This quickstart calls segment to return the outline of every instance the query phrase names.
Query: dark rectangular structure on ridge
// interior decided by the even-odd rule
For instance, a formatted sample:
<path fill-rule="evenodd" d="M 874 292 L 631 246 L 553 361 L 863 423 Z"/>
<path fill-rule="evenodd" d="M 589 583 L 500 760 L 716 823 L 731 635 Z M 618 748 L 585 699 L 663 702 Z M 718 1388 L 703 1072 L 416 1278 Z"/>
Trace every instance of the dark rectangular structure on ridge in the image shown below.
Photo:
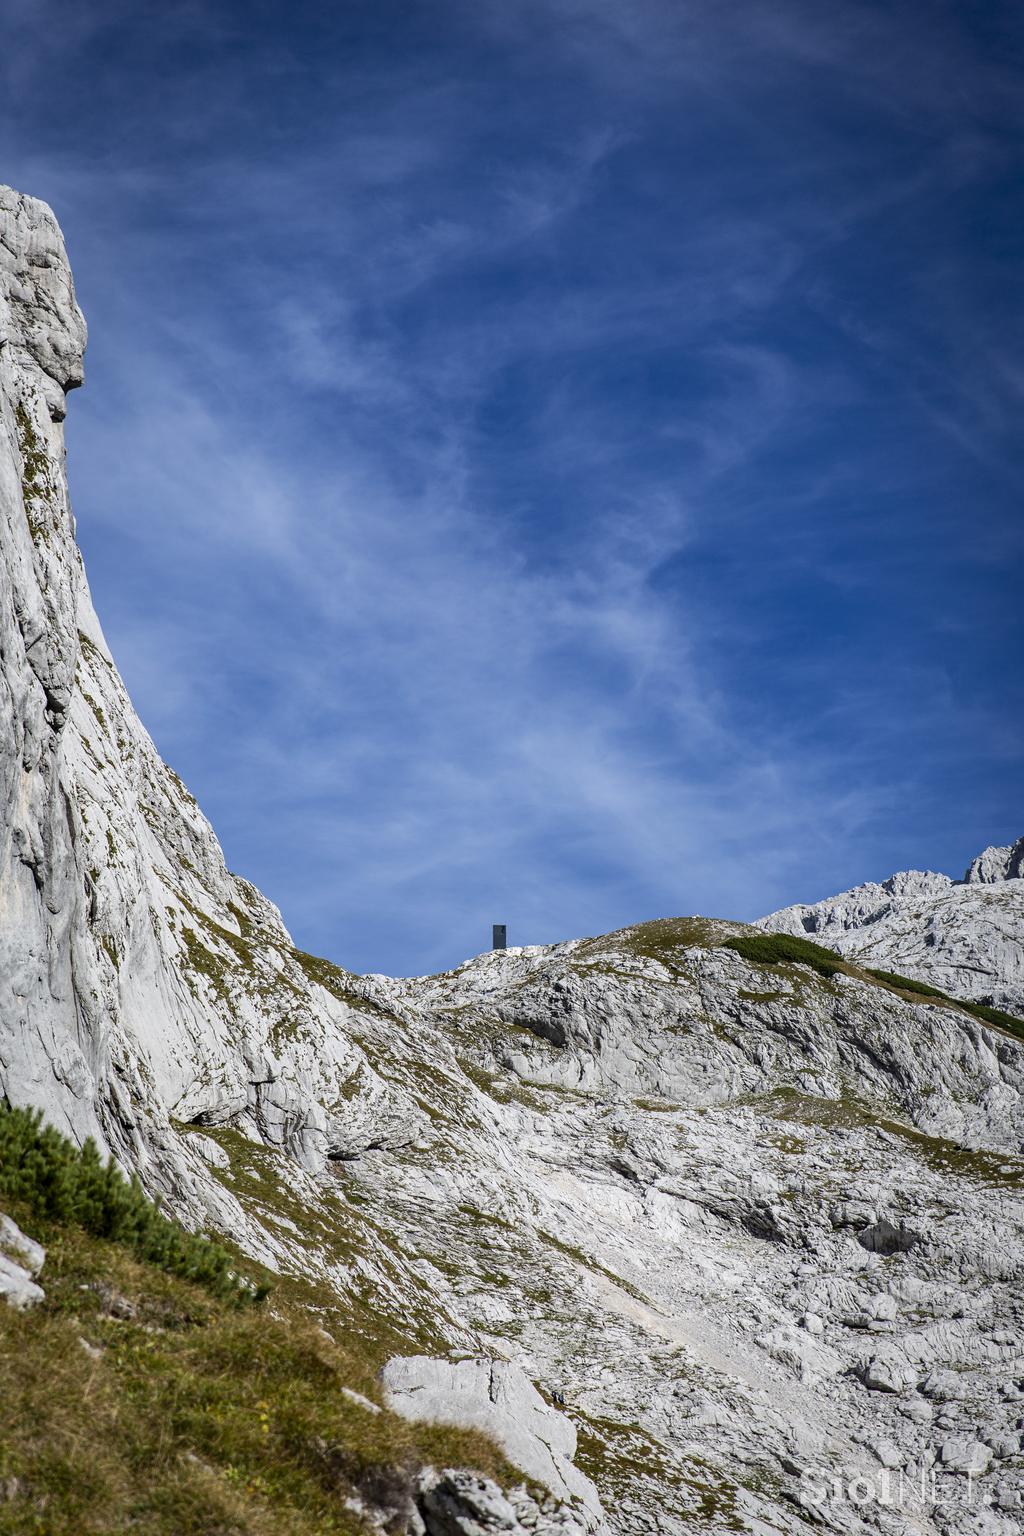
<path fill-rule="evenodd" d="M 507 926 L 504 924 L 494 924 L 492 927 L 492 949 L 496 950 L 507 948 Z"/>

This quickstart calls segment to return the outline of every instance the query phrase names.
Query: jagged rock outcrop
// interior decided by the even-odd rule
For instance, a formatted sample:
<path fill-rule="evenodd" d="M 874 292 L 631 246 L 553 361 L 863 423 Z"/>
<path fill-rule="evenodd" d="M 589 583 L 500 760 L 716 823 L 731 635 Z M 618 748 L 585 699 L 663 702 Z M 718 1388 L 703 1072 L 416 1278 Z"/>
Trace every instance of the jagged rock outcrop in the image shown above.
<path fill-rule="evenodd" d="M 1008 880 L 1024 878 L 1024 836 L 1011 845 L 987 848 L 971 862 L 963 878 L 964 884 L 997 884 Z"/>
<path fill-rule="evenodd" d="M 938 1001 L 917 1000 L 856 970 L 831 976 L 807 964 L 762 962 L 731 947 L 742 925 L 693 918 L 645 925 L 601 938 L 481 956 L 445 976 L 403 981 L 356 976 L 295 950 L 274 906 L 226 868 L 212 829 L 137 720 L 91 607 L 67 499 L 61 431 L 65 392 L 80 381 L 84 333 L 56 223 L 43 205 L 2 190 L 0 214 L 0 1088 L 12 1101 L 37 1105 L 62 1129 L 98 1138 L 187 1224 L 221 1230 L 276 1269 L 310 1278 L 383 1321 L 402 1361 L 431 1354 L 430 1379 L 461 1379 L 462 1361 L 511 1362 L 527 1384 L 506 1415 L 525 1433 L 540 1413 L 531 1382 L 572 1422 L 556 1432 L 563 1497 L 549 1506 L 458 1469 L 433 1473 L 407 1528 L 447 1532 L 591 1529 L 673 1536 L 692 1530 L 1015 1533 L 1024 1501 L 1024 1201 L 1024 1042 Z M 963 997 L 989 994 L 1010 1011 L 1020 983 L 1020 854 L 984 854 L 965 883 L 915 874 L 858 893 L 818 929 L 779 913 L 781 929 L 854 946 L 880 967 L 923 975 Z M 897 1475 L 906 1481 L 898 1500 L 882 1501 Z"/>
<path fill-rule="evenodd" d="M 275 907 L 227 869 L 214 833 L 179 777 L 164 764 L 134 711 L 109 651 L 90 599 L 68 499 L 62 426 L 67 392 L 82 382 L 85 331 L 58 225 L 47 206 L 3 187 L 0 206 L 0 1089 L 11 1102 L 36 1106 L 60 1129 L 109 1149 L 190 1225 L 221 1229 L 272 1266 L 288 1262 L 295 1225 L 236 1195 L 232 1165 L 215 1131 L 282 1154 L 292 1183 L 316 1204 L 318 1175 L 371 1149 L 410 1147 L 422 1139 L 430 1118 L 405 1086 L 395 1086 L 385 1050 L 367 1052 L 367 1025 L 387 1040 L 402 1023 L 360 980 L 295 949 Z M 394 1264 L 367 1232 L 365 1263 L 379 1266 L 383 1305 L 402 1315 L 425 1309 L 416 1277 L 390 1274 Z M 434 1308 L 440 1343 L 472 1340 L 465 1327 Z"/>
<path fill-rule="evenodd" d="M 931 872 L 915 871 L 899 872 L 880 884 L 870 882 L 814 904 L 789 906 L 760 919 L 758 925 L 766 930 L 810 937 L 849 957 L 919 979 L 956 996 L 989 1004 L 1013 1013 L 1024 1013 L 1024 841 L 1023 837 L 1010 846 L 988 848 L 972 861 L 961 880 Z"/>

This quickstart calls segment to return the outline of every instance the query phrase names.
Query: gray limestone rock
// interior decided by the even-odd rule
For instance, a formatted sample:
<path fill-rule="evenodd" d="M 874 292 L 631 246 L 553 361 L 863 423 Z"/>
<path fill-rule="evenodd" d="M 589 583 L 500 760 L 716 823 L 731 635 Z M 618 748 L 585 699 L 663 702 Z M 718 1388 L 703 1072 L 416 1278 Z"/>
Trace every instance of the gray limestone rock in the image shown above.
<path fill-rule="evenodd" d="M 450 1470 L 439 1476 L 429 1474 L 422 1487 L 419 1506 L 429 1536 L 485 1536 L 489 1533 L 503 1532 L 516 1533 L 524 1531 L 514 1507 L 492 1481 L 468 1472 Z"/>
<path fill-rule="evenodd" d="M 971 862 L 963 878 L 965 884 L 993 884 L 1024 877 L 1024 836 L 1011 845 L 987 848 Z"/>
<path fill-rule="evenodd" d="M 489 1358 L 447 1361 L 422 1357 L 392 1358 L 381 1373 L 387 1406 L 404 1417 L 479 1429 L 492 1436 L 517 1466 L 565 1502 L 581 1504 L 595 1517 L 601 1516 L 600 1499 L 592 1483 L 572 1465 L 578 1439 L 571 1421 L 546 1403 L 518 1365 Z"/>
<path fill-rule="evenodd" d="M 987 1471 L 992 1459 L 992 1450 L 985 1444 L 979 1441 L 953 1437 L 942 1442 L 939 1453 L 941 1464 L 950 1471 L 966 1475 L 979 1476 Z"/>
<path fill-rule="evenodd" d="M 519 1536 L 584 1536 L 593 1528 L 578 1517 L 564 1504 L 553 1508 L 539 1506 L 525 1488 L 513 1489 L 507 1497 L 493 1481 L 468 1471 L 449 1469 L 440 1474 L 430 1469 L 422 1477 L 418 1509 L 428 1536 Z"/>
<path fill-rule="evenodd" d="M 0 1214 L 0 1299 L 19 1310 L 36 1305 L 44 1298 L 44 1291 L 35 1281 L 45 1261 L 45 1250 L 36 1242 L 24 1234 L 7 1214 Z"/>

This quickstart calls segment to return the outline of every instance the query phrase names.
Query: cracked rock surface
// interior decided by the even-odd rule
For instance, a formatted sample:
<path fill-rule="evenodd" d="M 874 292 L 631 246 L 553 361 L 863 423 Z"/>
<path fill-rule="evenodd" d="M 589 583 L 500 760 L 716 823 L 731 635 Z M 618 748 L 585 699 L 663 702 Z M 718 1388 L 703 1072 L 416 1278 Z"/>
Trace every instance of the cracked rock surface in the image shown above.
<path fill-rule="evenodd" d="M 498 1488 L 466 1469 L 447 1469 L 421 1490 L 409 1530 L 660 1533 L 831 1531 L 1010 1536 L 1021 1528 L 1024 1499 L 1024 1042 L 938 1001 L 915 1000 L 859 971 L 825 977 L 808 964 L 754 964 L 728 945 L 742 925 L 700 918 L 668 920 L 562 945 L 481 955 L 443 976 L 405 980 L 357 976 L 296 950 L 274 905 L 227 869 L 213 830 L 136 717 L 91 605 L 67 497 L 62 436 L 66 391 L 81 382 L 85 333 L 57 225 L 46 206 L 0 188 L 0 1090 L 80 1140 L 91 1134 L 187 1225 L 221 1231 L 273 1268 L 304 1274 L 376 1308 L 409 1344 L 385 1372 L 387 1390 L 438 1415 L 483 1415 L 545 1492 Z M 764 921 L 959 994 L 1021 1008 L 1021 858 L 1011 849 L 985 851 L 964 882 L 913 874 Z"/>

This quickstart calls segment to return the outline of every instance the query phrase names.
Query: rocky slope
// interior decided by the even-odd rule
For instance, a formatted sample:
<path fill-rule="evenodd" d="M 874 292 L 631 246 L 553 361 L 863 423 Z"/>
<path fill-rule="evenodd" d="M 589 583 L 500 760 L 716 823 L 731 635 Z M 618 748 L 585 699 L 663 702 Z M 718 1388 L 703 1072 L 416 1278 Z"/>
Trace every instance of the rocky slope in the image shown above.
<path fill-rule="evenodd" d="M 307 1289 L 329 1328 L 341 1314 L 388 1366 L 380 1389 L 396 1412 L 484 1426 L 549 1494 L 502 1496 L 463 1476 L 428 1514 L 430 1531 L 797 1532 L 816 1529 L 1012 1533 L 1023 1502 L 1024 1042 L 813 950 L 800 961 L 765 962 L 740 924 L 693 919 L 645 925 L 602 938 L 480 956 L 449 975 L 410 981 L 355 976 L 295 950 L 274 906 L 226 869 L 213 832 L 136 717 L 92 611 L 68 505 L 61 433 L 65 392 L 80 381 L 84 334 L 58 229 L 45 206 L 3 189 L 0 213 L 0 1084 L 13 1103 L 39 1105 L 62 1130 L 98 1137 L 189 1225 L 218 1231 Z M 380 1529 L 387 1512 L 365 1510 L 365 1529 Z"/>
<path fill-rule="evenodd" d="M 789 906 L 760 920 L 759 925 L 767 930 L 806 936 L 872 966 L 891 969 L 932 984 L 949 993 L 1024 1014 L 1024 841 L 1023 837 L 1011 846 L 988 848 L 973 860 L 960 881 L 934 872 L 908 871 L 894 874 L 881 884 L 870 882 L 814 904 Z"/>

